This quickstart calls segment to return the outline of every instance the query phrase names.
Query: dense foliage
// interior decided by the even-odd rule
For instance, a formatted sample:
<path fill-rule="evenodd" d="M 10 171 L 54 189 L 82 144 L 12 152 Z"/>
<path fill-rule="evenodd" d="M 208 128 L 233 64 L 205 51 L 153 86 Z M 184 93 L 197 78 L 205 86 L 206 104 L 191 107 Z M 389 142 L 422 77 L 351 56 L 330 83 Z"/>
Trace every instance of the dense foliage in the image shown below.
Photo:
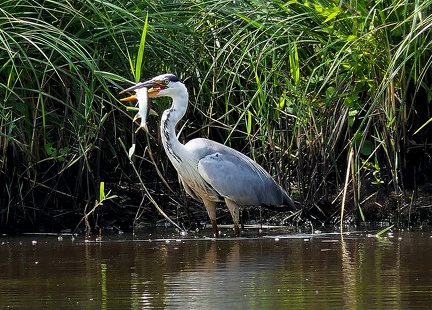
<path fill-rule="evenodd" d="M 340 1 L 322 0 L 264 1 L 192 0 L 188 1 L 88 0 L 65 1 L 5 0 L 0 3 L 0 184 L 0 224 L 3 229 L 50 229 L 73 228 L 85 214 L 104 215 L 109 209 L 98 207 L 109 189 L 119 197 L 110 200 L 118 214 L 137 213 L 136 205 L 159 201 L 157 195 L 176 183 L 175 174 L 164 155 L 157 137 L 157 118 L 150 118 L 150 140 L 142 131 L 136 134 L 136 152 L 142 154 L 130 162 L 125 149 L 135 143 L 136 124 L 130 123 L 134 113 L 127 110 L 118 100 L 118 92 L 134 81 L 167 72 L 175 73 L 185 81 L 191 95 L 191 105 L 181 135 L 184 141 L 196 136 L 205 136 L 227 144 L 249 155 L 271 172 L 305 210 L 326 221 L 352 216 L 368 221 L 388 219 L 406 224 L 415 208 L 422 206 L 417 197 L 430 190 L 432 180 L 431 113 L 432 89 L 432 1 L 407 0 L 393 1 Z M 139 183 L 139 173 L 146 198 L 136 204 L 128 202 L 133 188 L 124 187 Z M 170 101 L 160 100 L 152 104 L 159 113 Z M 183 202 L 179 190 L 173 190 L 173 200 Z M 428 211 L 418 221 L 430 220 Z M 111 222 L 119 226 L 118 217 Z"/>

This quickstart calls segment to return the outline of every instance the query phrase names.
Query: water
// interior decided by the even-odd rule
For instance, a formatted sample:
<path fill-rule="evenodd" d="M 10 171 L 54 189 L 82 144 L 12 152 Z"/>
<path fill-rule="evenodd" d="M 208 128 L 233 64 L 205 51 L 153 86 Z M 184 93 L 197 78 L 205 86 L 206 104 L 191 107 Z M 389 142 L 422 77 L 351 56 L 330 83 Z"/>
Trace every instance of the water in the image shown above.
<path fill-rule="evenodd" d="M 57 309 L 61 308 L 94 309 L 344 309 L 429 309 L 432 304 L 432 234 L 428 232 L 400 232 L 381 240 L 362 231 L 341 235 L 337 233 L 307 234 L 285 234 L 269 233 L 265 236 L 248 233 L 246 238 L 222 238 L 217 241 L 192 235 L 181 237 L 165 232 L 161 235 L 153 234 L 143 234 L 134 239 L 130 236 L 104 236 L 102 241 L 87 242 L 78 236 L 73 242 L 71 236 L 64 236 L 61 242 L 54 236 L 40 236 L 0 237 L 0 309 Z"/>

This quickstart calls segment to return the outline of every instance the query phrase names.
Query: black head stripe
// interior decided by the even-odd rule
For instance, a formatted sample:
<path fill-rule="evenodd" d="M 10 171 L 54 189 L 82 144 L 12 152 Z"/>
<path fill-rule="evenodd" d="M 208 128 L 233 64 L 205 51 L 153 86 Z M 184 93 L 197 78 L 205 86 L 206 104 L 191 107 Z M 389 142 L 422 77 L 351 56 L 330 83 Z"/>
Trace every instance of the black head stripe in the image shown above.
<path fill-rule="evenodd" d="M 170 74 L 165 74 L 165 78 L 166 77 L 172 82 L 177 82 L 180 80 L 173 74 L 168 73 Z"/>

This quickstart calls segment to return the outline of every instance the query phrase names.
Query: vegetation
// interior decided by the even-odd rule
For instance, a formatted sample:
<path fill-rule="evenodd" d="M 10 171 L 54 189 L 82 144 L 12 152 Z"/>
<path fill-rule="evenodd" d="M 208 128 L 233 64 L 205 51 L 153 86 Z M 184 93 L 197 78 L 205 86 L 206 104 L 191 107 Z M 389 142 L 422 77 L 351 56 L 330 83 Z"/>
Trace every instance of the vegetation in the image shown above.
<path fill-rule="evenodd" d="M 138 125 L 130 123 L 133 116 L 119 101 L 118 92 L 134 81 L 166 72 L 175 73 L 186 82 L 191 95 L 191 104 L 181 135 L 184 141 L 196 136 L 205 136 L 227 144 L 249 155 L 271 172 L 293 195 L 306 212 L 326 223 L 343 223 L 347 219 L 368 221 L 387 220 L 397 224 L 430 223 L 430 208 L 422 208 L 421 194 L 430 194 L 432 167 L 431 127 L 432 1 L 407 0 L 391 1 L 339 1 L 323 0 L 263 1 L 259 0 L 239 1 L 220 0 L 160 1 L 83 0 L 67 1 L 5 0 L 0 3 L 0 122 L 0 224 L 3 230 L 57 230 L 75 227 L 84 217 L 87 224 L 90 217 L 94 226 L 131 224 L 129 215 L 157 218 L 152 204 L 165 202 L 165 210 L 184 204 L 174 171 L 168 163 L 157 138 L 158 119 L 150 117 L 150 139 L 143 132 L 134 133 Z M 102 206 L 99 201 L 101 184 L 115 196 Z M 153 109 L 160 112 L 170 101 L 153 101 Z M 125 149 L 135 143 L 137 155 L 129 159 Z M 144 198 L 135 202 L 140 177 Z"/>

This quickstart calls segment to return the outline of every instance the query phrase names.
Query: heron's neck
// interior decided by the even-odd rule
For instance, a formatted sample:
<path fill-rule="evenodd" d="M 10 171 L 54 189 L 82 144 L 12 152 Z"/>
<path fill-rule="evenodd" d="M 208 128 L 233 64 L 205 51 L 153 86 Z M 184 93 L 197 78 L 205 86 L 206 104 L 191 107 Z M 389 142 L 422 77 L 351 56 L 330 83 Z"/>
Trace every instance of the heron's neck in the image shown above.
<path fill-rule="evenodd" d="M 172 105 L 169 109 L 164 111 L 161 122 L 161 134 L 163 145 L 169 158 L 174 165 L 175 166 L 183 161 L 183 157 L 186 155 L 186 151 L 184 145 L 180 143 L 177 137 L 176 132 L 176 126 L 185 114 L 187 109 L 188 103 L 188 93 L 185 87 L 184 91 L 180 92 L 172 98 L 173 100 Z"/>

